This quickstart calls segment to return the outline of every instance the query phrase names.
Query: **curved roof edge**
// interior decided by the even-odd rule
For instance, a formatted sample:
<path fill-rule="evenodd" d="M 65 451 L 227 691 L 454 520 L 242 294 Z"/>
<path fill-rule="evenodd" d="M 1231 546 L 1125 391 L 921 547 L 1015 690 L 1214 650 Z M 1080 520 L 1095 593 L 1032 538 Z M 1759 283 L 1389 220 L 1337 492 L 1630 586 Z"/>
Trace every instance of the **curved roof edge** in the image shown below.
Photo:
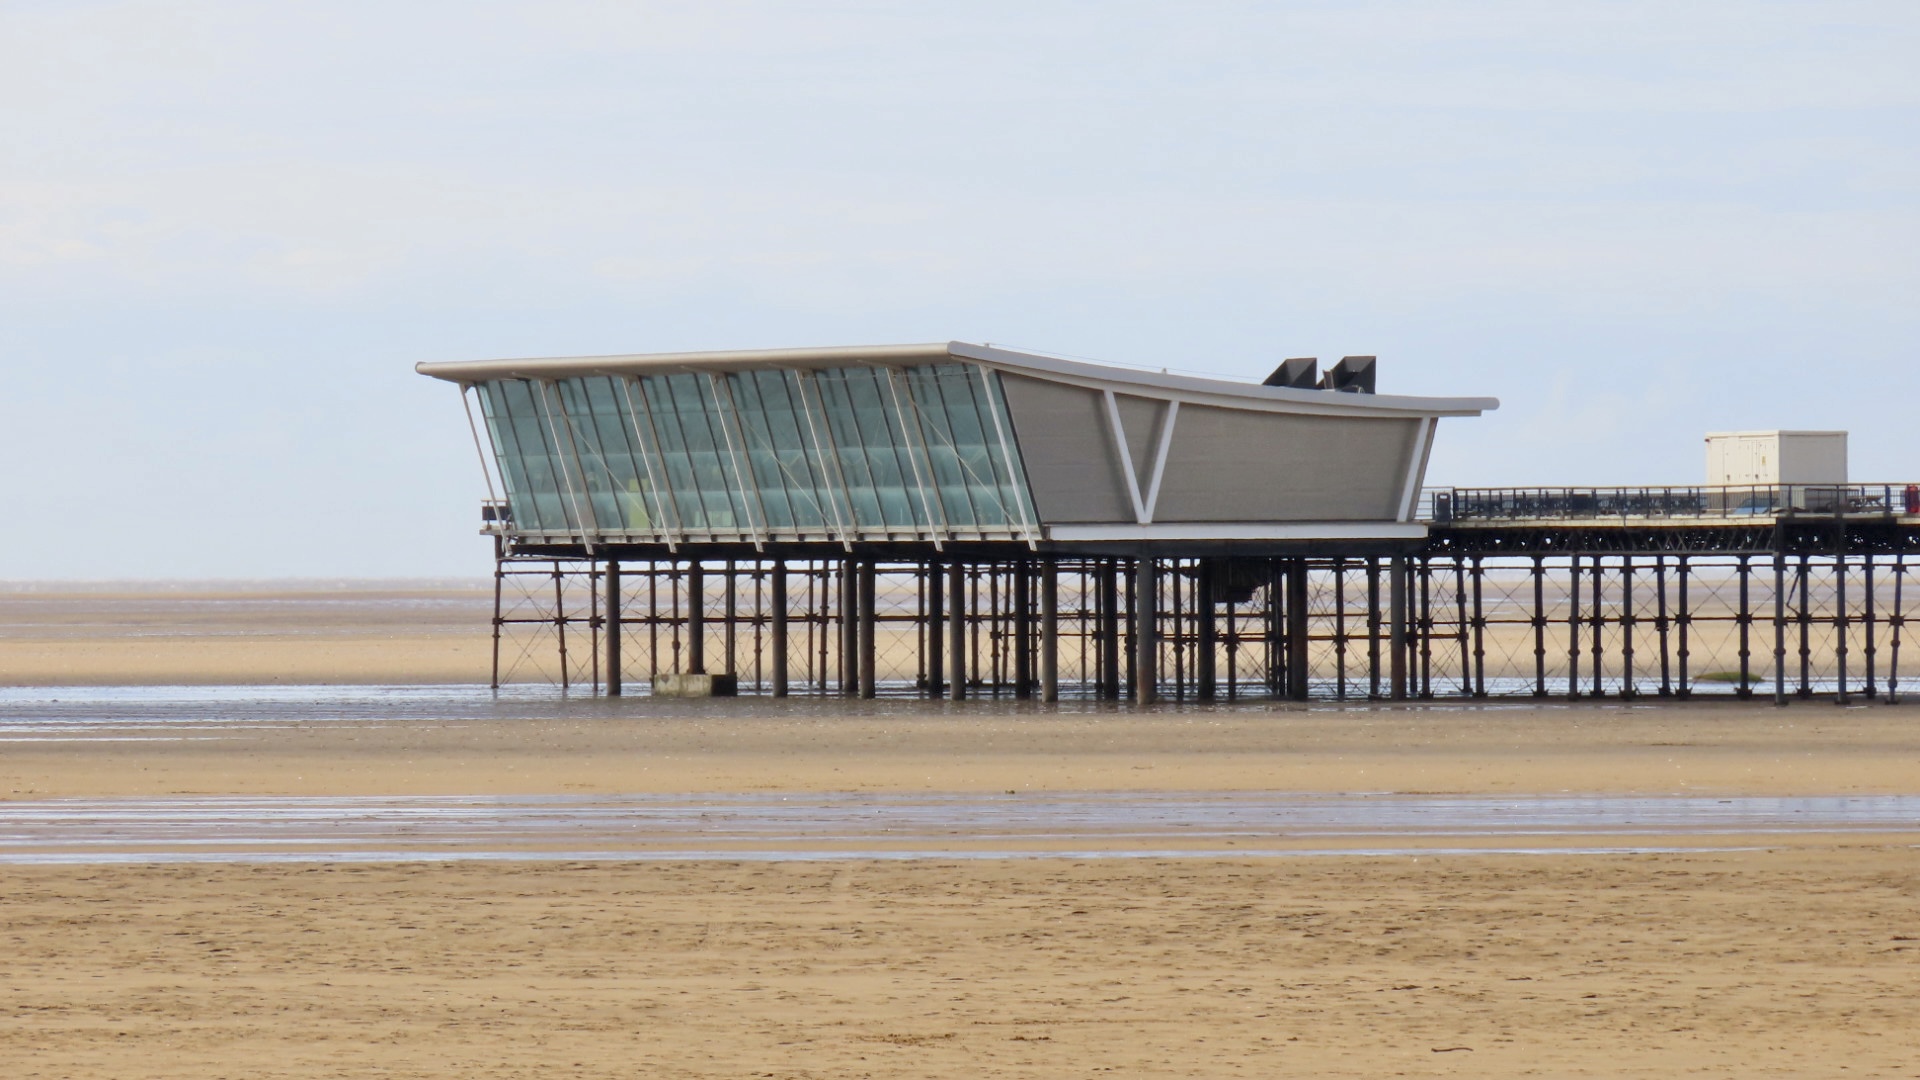
<path fill-rule="evenodd" d="M 418 373 L 461 384 L 508 378 L 555 378 L 584 375 L 655 373 L 692 370 L 738 370 L 764 367 L 809 368 L 927 363 L 956 358 L 981 363 L 1012 373 L 1156 397 L 1206 401 L 1234 407 L 1291 412 L 1332 412 L 1348 415 L 1392 415 L 1471 416 L 1498 408 L 1498 399 L 1487 397 L 1419 397 L 1303 390 L 1063 359 L 953 340 L 941 343 L 793 348 L 419 363 Z"/>

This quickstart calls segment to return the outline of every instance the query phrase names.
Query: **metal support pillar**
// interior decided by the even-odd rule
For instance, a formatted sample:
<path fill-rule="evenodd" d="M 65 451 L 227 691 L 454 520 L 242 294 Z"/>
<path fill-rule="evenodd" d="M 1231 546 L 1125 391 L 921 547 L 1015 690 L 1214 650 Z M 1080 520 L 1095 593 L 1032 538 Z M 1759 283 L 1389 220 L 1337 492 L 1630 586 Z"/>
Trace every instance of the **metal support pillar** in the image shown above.
<path fill-rule="evenodd" d="M 1470 622 L 1468 589 L 1464 558 L 1456 553 L 1453 559 L 1453 580 L 1456 615 L 1455 636 L 1456 647 L 1460 664 L 1460 697 L 1472 696 L 1472 652 L 1470 646 Z"/>
<path fill-rule="evenodd" d="M 815 693 L 827 695 L 830 678 L 832 642 L 836 635 L 831 632 L 834 622 L 830 613 L 832 580 L 831 565 L 823 561 L 811 561 L 806 577 L 808 594 L 807 653 Z"/>
<path fill-rule="evenodd" d="M 863 559 L 858 562 L 856 585 L 858 613 L 858 696 L 863 699 L 873 699 L 877 692 L 877 650 L 876 565 L 873 559 Z"/>
<path fill-rule="evenodd" d="M 751 615 L 747 618 L 751 629 L 753 682 L 756 689 L 765 685 L 769 678 L 766 668 L 766 624 L 765 617 L 768 606 L 766 563 L 757 559 L 750 574 L 752 598 L 751 603 Z"/>
<path fill-rule="evenodd" d="M 602 581 L 605 596 L 603 605 L 606 678 L 606 692 L 609 697 L 619 697 L 623 695 L 621 598 L 622 594 L 620 562 L 609 560 Z"/>
<path fill-rule="evenodd" d="M 1133 674 L 1134 700 L 1141 705 L 1151 705 L 1157 701 L 1158 681 L 1159 619 L 1157 561 L 1150 556 L 1144 555 L 1136 560 L 1133 578 Z"/>
<path fill-rule="evenodd" d="M 687 603 L 687 672 L 701 675 L 706 672 L 705 655 L 705 584 L 702 564 L 696 559 L 688 564 L 686 589 Z"/>
<path fill-rule="evenodd" d="M 559 662 L 560 685 L 563 693 L 570 689 L 570 666 L 568 660 L 565 607 L 564 578 L 560 563 L 556 560 L 552 565 L 551 573 L 554 591 L 554 616 L 553 621 L 556 633 Z"/>
<path fill-rule="evenodd" d="M 659 659 L 659 635 L 660 621 L 659 590 L 660 572 L 658 563 L 649 562 L 646 576 L 648 596 L 646 608 L 647 613 L 648 654 L 647 669 L 650 674 L 661 672 L 662 668 Z"/>
<path fill-rule="evenodd" d="M 1659 696 L 1668 697 L 1672 695 L 1671 668 L 1666 566 L 1664 556 L 1656 556 L 1655 573 L 1655 586 L 1657 599 L 1656 626 L 1660 664 L 1660 679 Z"/>
<path fill-rule="evenodd" d="M 1432 648 L 1435 626 L 1432 603 L 1432 573 L 1431 558 L 1424 555 L 1418 558 L 1418 670 L 1419 696 L 1423 699 L 1433 698 L 1432 673 Z"/>
<path fill-rule="evenodd" d="M 494 579 L 492 633 L 492 654 L 490 688 L 498 691 L 500 684 L 500 650 L 504 618 L 502 610 L 503 598 L 503 584 L 505 575 L 503 542 L 497 536 L 495 540 L 496 567 Z"/>
<path fill-rule="evenodd" d="M 789 692 L 789 671 L 788 650 L 789 628 L 788 597 L 788 571 L 786 559 L 774 561 L 770 582 L 771 692 L 775 698 L 785 698 Z"/>
<path fill-rule="evenodd" d="M 1840 550 L 1834 554 L 1834 666 L 1836 670 L 1834 681 L 1834 703 L 1841 706 L 1847 704 L 1847 552 Z"/>
<path fill-rule="evenodd" d="M 1690 697 L 1692 691 L 1690 664 L 1690 628 L 1692 620 L 1689 591 L 1690 573 L 1691 568 L 1688 556 L 1679 556 L 1677 568 L 1677 639 L 1678 683 L 1677 696 L 1684 698 Z"/>
<path fill-rule="evenodd" d="M 1014 651 L 1013 676 L 1016 700 L 1028 700 L 1033 696 L 1034 680 L 1032 661 L 1034 650 L 1032 579 L 1032 564 L 1026 560 L 1018 560 L 1012 565 L 1013 639 Z"/>
<path fill-rule="evenodd" d="M 996 698 L 1005 680 L 1004 654 L 1006 638 L 1004 626 L 1004 611 L 1000 602 L 1002 569 L 1000 563 L 988 563 L 981 568 L 975 580 L 973 609 L 982 613 L 981 621 L 976 622 L 975 645 L 986 644 L 985 656 L 975 651 L 973 670 L 978 681 L 990 688 L 989 693 Z M 984 608 L 980 603 L 984 593 Z"/>
<path fill-rule="evenodd" d="M 926 607 L 924 614 L 926 651 L 926 695 L 931 698 L 941 698 L 945 691 L 945 622 L 943 600 L 945 588 L 945 577 L 941 564 L 934 561 L 925 564 L 923 571 L 925 585 Z"/>
<path fill-rule="evenodd" d="M 1903 590 L 1905 573 L 1904 552 L 1895 556 L 1894 573 L 1893 612 L 1889 620 L 1891 635 L 1889 662 L 1887 672 L 1887 703 L 1896 705 L 1899 699 L 1898 686 L 1898 663 L 1902 632 L 1905 620 L 1903 604 Z"/>
<path fill-rule="evenodd" d="M 1775 686 L 1774 699 L 1777 706 L 1787 705 L 1786 673 L 1785 555 L 1776 547 L 1774 554 L 1774 580 Z M 1743 646 L 1742 670 L 1743 690 L 1747 674 Z M 1744 556 L 1742 562 L 1743 572 L 1746 568 Z"/>
<path fill-rule="evenodd" d="M 1604 695 L 1604 649 L 1603 645 L 1604 611 L 1603 589 L 1604 557 L 1597 555 L 1593 558 L 1590 627 L 1590 643 L 1592 666 L 1592 694 L 1597 697 Z"/>
<path fill-rule="evenodd" d="M 1040 695 L 1043 702 L 1059 701 L 1059 623 L 1058 572 L 1056 564 L 1049 559 L 1038 563 L 1040 594 Z"/>
<path fill-rule="evenodd" d="M 1482 556 L 1474 555 L 1471 562 L 1473 656 L 1473 697 L 1483 699 L 1488 696 L 1486 687 L 1485 636 L 1486 622 L 1484 604 L 1484 564 Z"/>
<path fill-rule="evenodd" d="M 1752 696 L 1751 650 L 1750 642 L 1753 619 L 1750 598 L 1751 565 L 1749 555 L 1740 555 L 1737 569 L 1738 585 L 1738 609 L 1737 616 L 1738 636 L 1739 682 L 1735 694 L 1743 698 Z M 1780 617 L 1779 613 L 1782 600 L 1778 562 L 1780 556 L 1776 555 L 1776 623 Z"/>
<path fill-rule="evenodd" d="M 841 561 L 839 583 L 838 655 L 841 696 L 857 698 L 859 691 L 859 560 L 849 558 Z"/>
<path fill-rule="evenodd" d="M 948 631 L 949 663 L 949 695 L 952 701 L 963 701 L 966 696 L 967 666 L 967 612 L 966 597 L 967 577 L 965 565 L 957 559 L 948 566 L 948 592 L 947 601 L 949 621 Z"/>
<path fill-rule="evenodd" d="M 1293 701 L 1308 701 L 1310 667 L 1309 600 L 1308 563 L 1303 559 L 1289 560 L 1285 570 L 1287 597 L 1286 609 L 1285 652 L 1287 667 L 1286 696 Z"/>
<path fill-rule="evenodd" d="M 1347 663 L 1348 643 L 1345 589 L 1345 559 L 1336 556 L 1332 563 L 1335 669 L 1335 700 L 1345 700 L 1347 695 Z"/>
<path fill-rule="evenodd" d="M 1217 612 L 1214 599 L 1216 565 L 1213 559 L 1203 558 L 1198 561 L 1195 591 L 1196 595 L 1197 635 L 1196 676 L 1197 698 L 1201 701 L 1214 701 L 1217 696 L 1217 653 L 1218 645 Z"/>
<path fill-rule="evenodd" d="M 1120 696 L 1120 628 L 1118 573 L 1116 560 L 1104 558 L 1099 561 L 1096 577 L 1098 593 L 1099 623 L 1098 635 L 1099 661 L 1099 697 L 1109 700 L 1118 700 Z"/>
<path fill-rule="evenodd" d="M 1535 674 L 1534 697 L 1547 697 L 1546 680 L 1546 648 L 1545 633 L 1547 622 L 1544 605 L 1544 556 L 1535 555 L 1532 562 L 1531 573 L 1533 592 L 1533 611 L 1531 620 L 1534 642 Z"/>
<path fill-rule="evenodd" d="M 1581 650 L 1580 646 L 1581 612 L 1581 589 L 1583 582 L 1580 555 L 1573 555 L 1570 562 L 1568 630 L 1568 656 L 1567 695 L 1570 700 L 1580 697 L 1580 684 L 1579 677 Z"/>
<path fill-rule="evenodd" d="M 738 611 L 737 563 L 729 559 L 724 565 L 723 608 L 724 612 L 722 653 L 724 658 L 723 672 L 737 675 L 742 669 L 738 657 L 737 615 Z"/>
<path fill-rule="evenodd" d="M 1809 588 L 1810 566 L 1810 556 L 1804 552 L 1800 555 L 1796 568 L 1796 590 L 1798 597 L 1796 620 L 1798 635 L 1799 681 L 1797 696 L 1804 699 L 1812 697 L 1811 666 L 1811 608 Z"/>
<path fill-rule="evenodd" d="M 1288 586 L 1283 561 L 1271 558 L 1265 562 L 1267 603 L 1263 612 L 1262 657 L 1267 676 L 1266 682 L 1269 694 L 1281 700 L 1289 697 L 1287 682 L 1291 667 L 1285 645 Z"/>
<path fill-rule="evenodd" d="M 1181 572 L 1178 560 L 1170 562 L 1165 575 L 1166 593 L 1167 636 L 1172 666 L 1170 683 L 1175 701 L 1184 701 L 1187 693 L 1186 636 L 1184 625 L 1187 608 L 1186 602 L 1191 583 Z"/>
<path fill-rule="evenodd" d="M 1371 556 L 1367 560 L 1366 571 L 1369 686 L 1369 697 L 1377 700 L 1381 695 L 1382 674 L 1381 667 L 1381 628 L 1382 618 L 1380 588 L 1381 565 L 1378 556 Z"/>
<path fill-rule="evenodd" d="M 1633 632 L 1636 622 L 1634 606 L 1632 556 L 1623 556 L 1621 563 L 1621 591 L 1622 605 L 1619 620 L 1621 640 L 1621 657 L 1622 669 L 1620 695 L 1623 699 L 1635 698 Z"/>
<path fill-rule="evenodd" d="M 1863 568 L 1863 602 L 1865 683 L 1863 692 L 1869 700 L 1877 699 L 1876 644 L 1876 606 L 1874 564 L 1873 553 L 1867 552 L 1864 557 Z"/>
<path fill-rule="evenodd" d="M 1389 651 L 1390 655 L 1389 692 L 1391 700 L 1402 701 L 1408 698 L 1407 630 L 1408 610 L 1408 562 L 1405 556 L 1392 556 L 1389 561 Z"/>

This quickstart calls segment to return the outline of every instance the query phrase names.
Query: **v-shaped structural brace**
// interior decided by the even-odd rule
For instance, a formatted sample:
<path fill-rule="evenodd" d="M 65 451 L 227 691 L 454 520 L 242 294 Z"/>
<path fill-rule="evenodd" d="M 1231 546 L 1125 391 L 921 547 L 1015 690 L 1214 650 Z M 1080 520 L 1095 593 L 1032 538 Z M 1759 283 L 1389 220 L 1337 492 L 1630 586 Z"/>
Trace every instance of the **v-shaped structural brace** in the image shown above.
<path fill-rule="evenodd" d="M 1115 393 L 1111 390 L 1103 390 L 1107 416 L 1126 487 L 1138 525 L 1152 524 L 1180 404 L 1178 400 L 1166 400 L 1159 417 L 1158 437 L 1155 443 L 1147 484 L 1143 491 L 1134 462 L 1134 455 Z M 1148 432 L 1140 432 L 1142 437 L 1148 437 Z"/>

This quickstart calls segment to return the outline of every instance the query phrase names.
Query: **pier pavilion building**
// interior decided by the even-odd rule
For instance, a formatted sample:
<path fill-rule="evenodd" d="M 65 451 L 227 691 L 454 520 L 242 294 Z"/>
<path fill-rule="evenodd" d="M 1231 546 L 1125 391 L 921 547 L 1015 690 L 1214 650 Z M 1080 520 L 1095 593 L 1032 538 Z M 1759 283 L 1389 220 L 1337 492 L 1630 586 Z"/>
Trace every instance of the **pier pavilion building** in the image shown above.
<path fill-rule="evenodd" d="M 1439 421 L 1497 408 L 1493 398 L 1377 395 L 1371 357 L 1348 357 L 1322 375 L 1312 360 L 1289 360 L 1262 384 L 1089 363 L 978 344 L 931 344 L 421 363 L 420 372 L 461 386 L 487 486 L 482 528 L 496 542 L 495 683 L 535 677 L 621 695 L 638 681 L 671 691 L 1104 698 L 1423 697 L 1454 693 L 1749 695 L 1764 684 L 1765 613 L 1772 609 L 1774 696 L 1848 686 L 1850 652 L 1876 694 L 1876 634 L 1892 636 L 1883 684 L 1895 689 L 1906 553 L 1920 542 L 1920 488 L 1863 485 L 1632 489 L 1423 489 Z M 1789 681 L 1788 652 L 1798 632 L 1798 685 Z"/>

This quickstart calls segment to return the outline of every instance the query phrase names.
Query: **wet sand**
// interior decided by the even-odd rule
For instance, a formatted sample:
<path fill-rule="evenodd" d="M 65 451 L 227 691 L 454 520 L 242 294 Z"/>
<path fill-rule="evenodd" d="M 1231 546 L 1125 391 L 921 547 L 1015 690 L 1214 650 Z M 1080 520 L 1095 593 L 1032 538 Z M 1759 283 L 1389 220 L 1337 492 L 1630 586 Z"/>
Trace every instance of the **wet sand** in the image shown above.
<path fill-rule="evenodd" d="M 1913 1076 L 1920 1068 L 1909 1015 L 1920 994 L 1920 853 L 1908 834 L 1636 831 L 1637 854 L 1421 852 L 1253 857 L 1188 841 L 1181 858 L 899 858 L 658 861 L 546 861 L 0 866 L 0 1062 L 19 1077 L 984 1076 Z M 1713 797 L 1913 795 L 1920 780 L 1920 710 L 1910 706 L 1648 705 L 1104 709 L 815 701 L 702 703 L 598 702 L 427 687 L 404 691 L 8 691 L 0 694 L 0 799 L 21 808 L 55 799 L 620 795 L 742 793 L 918 799 L 1088 793 L 1403 792 L 1479 796 L 1583 794 Z M 55 635 L 44 611 L 29 648 L 17 626 L 0 643 L 8 683 L 50 642 L 99 685 L 145 678 L 119 649 L 167 628 L 115 622 L 112 602 Z M 165 682 L 220 682 L 252 645 L 200 628 Z M 405 669 L 423 654 L 367 638 L 368 661 Z M 269 637 L 279 624 L 291 657 L 304 639 L 296 624 L 238 621 Z M 217 844 L 225 830 L 216 822 L 187 825 L 187 842 Z M 356 682 L 353 660 L 298 682 Z M 394 683 L 460 681 L 419 668 Z M 939 842 L 963 848 L 965 823 Z"/>
<path fill-rule="evenodd" d="M 1920 796 L 1752 797 L 1322 795 L 1129 791 L 1109 792 L 882 795 L 810 794 L 634 796 L 208 797 L 69 799 L 0 802 L 0 865 L 454 861 L 772 861 L 1087 858 L 1111 859 L 1434 854 L 1618 853 L 1920 843 Z"/>
<path fill-rule="evenodd" d="M 299 582 L 0 586 L 0 686 L 485 683 L 491 670 L 491 583 L 481 578 L 470 582 Z"/>
<path fill-rule="evenodd" d="M 1840 847 L 1818 851 L 1626 856 L 1451 856 L 1261 860 L 919 862 L 8 868 L 0 972 L 0 1057 L 17 1077 L 574 1077 L 1545 1076 L 1911 1076 L 1920 1066 L 1910 1018 L 1920 979 L 1913 849 Z"/>
<path fill-rule="evenodd" d="M 1164 707 L 1146 712 L 1075 704 L 1052 710 L 1011 704 L 741 699 L 733 702 L 599 701 L 532 695 L 497 702 L 481 690 L 412 698 L 354 697 L 330 708 L 326 699 L 252 700 L 242 691 L 205 703 L 146 707 L 139 701 L 92 702 L 80 691 L 53 701 L 0 703 L 0 799 L 70 796 L 204 794 L 423 795 L 805 791 L 1005 791 L 1099 790 L 1474 793 L 1908 794 L 1920 783 L 1920 705 L 1839 707 L 1819 700 L 1783 708 L 1733 703 L 1549 706 L 1509 704 L 1374 708 Z"/>
<path fill-rule="evenodd" d="M 819 836 L 776 843 L 753 861 L 582 862 L 528 849 L 528 861 L 0 867 L 8 898 L 0 908 L 0 1058 L 23 1077 L 670 1076 L 1550 1076 L 1914 1075 L 1920 1063 L 1908 1016 L 1920 990 L 1920 857 L 1913 834 L 1711 835 L 1650 828 L 1625 839 L 1641 853 L 1478 855 L 1443 837 L 1418 854 L 1249 856 L 1187 840 L 1182 858 L 907 858 L 870 836 L 862 858 L 819 862 Z M 438 700 L 260 705 L 237 691 L 206 706 L 16 702 L 0 762 L 12 806 L 128 796 L 697 792 L 883 793 L 906 800 L 995 792 L 1382 791 L 1870 794 L 1913 790 L 1917 710 L 1755 707 L 1074 712 L 797 702 L 783 713 L 725 704 Z M 971 842 L 964 822 L 936 838 L 957 855 Z M 214 822 L 192 841 L 215 846 L 226 831 Z M 1048 843 L 1097 848 L 1087 834 Z"/>

